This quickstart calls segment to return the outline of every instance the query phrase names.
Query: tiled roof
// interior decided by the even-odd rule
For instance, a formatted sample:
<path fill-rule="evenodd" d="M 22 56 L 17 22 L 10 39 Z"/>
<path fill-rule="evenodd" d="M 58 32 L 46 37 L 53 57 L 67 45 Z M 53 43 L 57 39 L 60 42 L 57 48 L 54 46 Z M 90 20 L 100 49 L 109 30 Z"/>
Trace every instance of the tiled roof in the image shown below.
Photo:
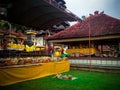
<path fill-rule="evenodd" d="M 98 36 L 113 35 L 120 34 L 120 19 L 117 19 L 107 15 L 102 12 L 100 14 L 97 10 L 95 13 L 94 11 L 94 15 L 90 14 L 90 16 L 86 18 L 81 22 L 78 22 L 70 27 L 66 28 L 66 29 L 59 32 L 47 38 L 50 39 L 60 39 L 69 38 L 73 38 L 88 37 L 89 35 L 89 29 L 91 33 L 90 36 Z"/>

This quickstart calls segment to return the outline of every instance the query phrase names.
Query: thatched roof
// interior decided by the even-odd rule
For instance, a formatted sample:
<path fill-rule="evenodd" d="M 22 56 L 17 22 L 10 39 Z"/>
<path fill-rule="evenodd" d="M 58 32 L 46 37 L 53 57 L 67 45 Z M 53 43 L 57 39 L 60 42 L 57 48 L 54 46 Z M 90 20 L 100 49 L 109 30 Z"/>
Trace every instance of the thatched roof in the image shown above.
<path fill-rule="evenodd" d="M 72 26 L 67 28 L 66 29 L 55 34 L 47 38 L 50 39 L 63 39 L 78 38 L 87 37 L 89 36 L 89 29 L 91 34 L 90 35 L 92 37 L 101 36 L 114 35 L 118 34 L 116 35 L 120 35 L 120 19 L 117 19 L 107 15 L 102 12 L 100 14 L 97 10 L 95 13 L 94 11 L 94 15 L 90 14 L 90 16 L 86 18 L 81 22 L 79 22 Z"/>

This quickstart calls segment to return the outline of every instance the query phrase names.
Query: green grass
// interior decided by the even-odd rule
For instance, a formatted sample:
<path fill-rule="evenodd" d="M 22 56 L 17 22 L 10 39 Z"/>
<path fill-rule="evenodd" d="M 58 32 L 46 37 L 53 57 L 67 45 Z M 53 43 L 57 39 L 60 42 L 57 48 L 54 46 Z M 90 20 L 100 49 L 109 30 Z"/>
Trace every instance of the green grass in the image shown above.
<path fill-rule="evenodd" d="M 55 75 L 53 75 L 46 77 L 33 80 L 26 81 L 11 85 L 2 87 L 0 87 L 0 90 L 120 90 L 120 74 L 110 73 L 91 72 L 83 71 L 71 70 L 71 71 L 63 73 L 61 74 L 72 75 L 73 77 L 77 77 L 77 79 L 73 80 L 63 80 L 55 78 L 52 77 Z"/>

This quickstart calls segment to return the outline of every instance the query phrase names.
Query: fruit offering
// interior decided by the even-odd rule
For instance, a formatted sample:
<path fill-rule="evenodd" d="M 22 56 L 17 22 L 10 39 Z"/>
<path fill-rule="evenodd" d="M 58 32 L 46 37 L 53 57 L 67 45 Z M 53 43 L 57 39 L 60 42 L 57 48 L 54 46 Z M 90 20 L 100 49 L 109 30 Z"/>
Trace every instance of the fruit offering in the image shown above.
<path fill-rule="evenodd" d="M 67 60 L 69 59 L 58 57 L 52 57 L 46 56 L 42 56 L 40 57 L 23 57 L 9 58 L 0 58 L 0 66 L 4 66 L 17 65 L 22 65 L 29 64 L 42 63 L 56 62 Z"/>

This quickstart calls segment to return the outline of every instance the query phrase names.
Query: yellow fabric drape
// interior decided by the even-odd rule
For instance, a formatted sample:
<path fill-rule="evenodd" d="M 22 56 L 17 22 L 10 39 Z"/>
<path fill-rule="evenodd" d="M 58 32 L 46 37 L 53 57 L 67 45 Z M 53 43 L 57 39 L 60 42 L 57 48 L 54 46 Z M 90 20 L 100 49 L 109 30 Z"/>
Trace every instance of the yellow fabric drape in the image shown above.
<path fill-rule="evenodd" d="M 7 68 L 0 68 L 0 86 L 3 86 L 13 84 L 15 83 L 24 81 L 29 80 L 35 79 L 47 76 L 54 74 L 65 72 L 70 70 L 70 62 L 68 61 L 59 61 L 61 62 L 56 62 L 44 63 L 41 65 L 32 66 L 28 66 L 24 67 L 25 66 L 21 67 Z"/>

